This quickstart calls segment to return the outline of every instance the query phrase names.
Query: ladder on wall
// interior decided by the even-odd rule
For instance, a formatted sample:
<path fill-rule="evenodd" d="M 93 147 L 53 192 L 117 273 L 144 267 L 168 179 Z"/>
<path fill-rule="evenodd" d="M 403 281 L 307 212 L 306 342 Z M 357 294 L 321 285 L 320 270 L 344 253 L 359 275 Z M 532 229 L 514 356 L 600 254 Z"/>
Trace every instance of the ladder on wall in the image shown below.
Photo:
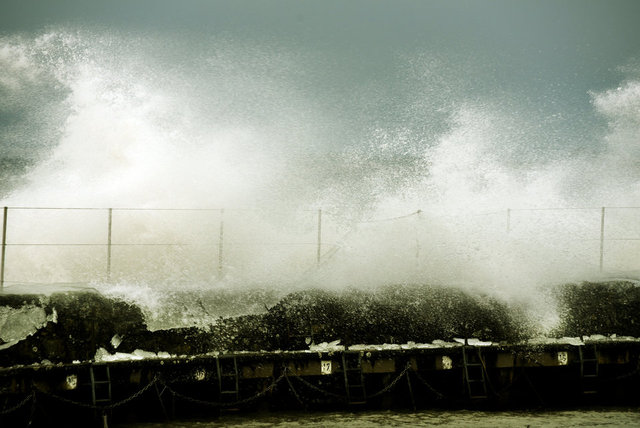
<path fill-rule="evenodd" d="M 348 403 L 353 405 L 358 404 L 365 404 L 367 399 L 363 372 L 362 371 L 362 357 L 359 352 L 355 353 L 344 352 L 342 355 L 342 365 L 344 377 L 345 387 L 347 395 Z"/>
<path fill-rule="evenodd" d="M 469 348 L 465 346 L 462 348 L 463 364 L 463 371 L 464 381 L 466 386 L 468 397 L 473 400 L 488 399 L 486 380 L 486 375 L 483 358 L 480 349 L 470 348 L 475 350 L 477 352 L 471 352 Z"/>
<path fill-rule="evenodd" d="M 216 364 L 218 383 L 218 388 L 220 401 L 226 403 L 232 403 L 239 400 L 239 373 L 237 360 L 235 356 L 231 357 L 220 357 L 216 358 Z"/>
<path fill-rule="evenodd" d="M 91 365 L 89 369 L 92 403 L 94 406 L 99 405 L 107 405 L 111 403 L 112 399 L 112 390 L 110 370 L 108 365 Z"/>
<path fill-rule="evenodd" d="M 583 394 L 596 394 L 598 391 L 597 385 L 598 381 L 599 371 L 598 352 L 595 344 L 593 345 L 587 345 L 579 346 L 580 372 L 582 391 Z"/>

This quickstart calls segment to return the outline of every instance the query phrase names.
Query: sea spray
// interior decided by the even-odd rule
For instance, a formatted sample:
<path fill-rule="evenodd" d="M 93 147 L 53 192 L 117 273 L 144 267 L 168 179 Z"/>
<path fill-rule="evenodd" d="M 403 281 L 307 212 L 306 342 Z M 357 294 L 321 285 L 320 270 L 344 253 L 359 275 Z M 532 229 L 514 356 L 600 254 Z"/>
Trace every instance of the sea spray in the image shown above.
<path fill-rule="evenodd" d="M 538 109 L 513 91 L 492 92 L 493 85 L 474 87 L 456 67 L 455 57 L 420 51 L 399 52 L 395 70 L 399 97 L 385 98 L 380 91 L 387 85 L 374 79 L 345 91 L 363 102 L 349 106 L 322 94 L 334 90 L 321 71 L 332 72 L 322 51 L 305 53 L 292 44 L 263 41 L 259 46 L 222 37 L 194 40 L 187 36 L 170 41 L 158 34 L 52 29 L 32 37 L 2 36 L 3 108 L 20 120 L 2 130 L 12 149 L 2 157 L 31 153 L 26 165 L 16 169 L 2 187 L 9 210 L 7 285 L 32 282 L 90 282 L 105 291 L 138 301 L 147 289 L 152 296 L 186 283 L 204 291 L 216 284 L 238 290 L 269 285 L 279 298 L 292 288 L 364 288 L 397 283 L 451 284 L 513 301 L 528 301 L 552 320 L 544 286 L 637 270 L 634 213 L 613 207 L 636 205 L 638 174 L 630 159 L 637 127 L 637 82 L 631 78 L 615 89 L 591 93 L 593 123 L 576 125 Z M 485 60 L 472 55 L 463 70 L 487 70 Z M 72 207 L 92 210 L 19 210 L 14 207 Z M 605 243 L 601 251 L 602 206 L 606 206 Z M 161 322 L 192 324 L 194 315 Z M 112 228 L 108 229 L 108 208 L 115 208 Z M 201 211 L 153 211 L 173 208 L 206 209 Z M 602 250 L 604 274 L 599 273 Z M 106 249 L 109 229 L 112 248 Z M 228 314 L 221 309 L 210 316 Z"/>

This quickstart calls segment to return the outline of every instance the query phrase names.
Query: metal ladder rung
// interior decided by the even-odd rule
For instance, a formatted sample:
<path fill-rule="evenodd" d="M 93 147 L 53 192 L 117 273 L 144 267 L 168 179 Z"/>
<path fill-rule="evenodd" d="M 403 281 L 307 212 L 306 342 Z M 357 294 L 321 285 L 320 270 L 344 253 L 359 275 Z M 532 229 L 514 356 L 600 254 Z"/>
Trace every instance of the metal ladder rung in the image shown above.
<path fill-rule="evenodd" d="M 479 350 L 477 350 L 478 354 L 476 358 L 480 361 L 469 362 L 470 356 L 467 355 L 465 348 L 462 349 L 463 359 L 464 379 L 466 383 L 468 395 L 470 399 L 487 399 L 488 397 L 487 393 L 485 369 L 482 363 L 482 357 Z M 472 369 L 479 369 L 479 371 L 474 373 Z"/>
<path fill-rule="evenodd" d="M 362 371 L 361 358 L 362 358 L 360 354 L 353 355 L 343 354 L 342 357 L 342 366 L 344 375 L 345 389 L 346 390 L 349 404 L 366 404 L 367 400 L 363 374 Z"/>
<path fill-rule="evenodd" d="M 237 400 L 239 396 L 239 373 L 237 360 L 235 356 L 228 358 L 216 358 L 216 366 L 218 378 L 218 388 L 219 396 L 221 397 L 225 396 L 227 400 L 235 398 Z"/>
<path fill-rule="evenodd" d="M 110 403 L 112 400 L 111 379 L 109 366 L 99 366 L 100 368 L 104 368 L 104 373 L 106 376 L 106 380 L 100 380 L 96 379 L 96 367 L 91 366 L 89 368 L 92 402 L 95 406 L 96 403 Z M 99 393 L 100 391 L 100 397 L 98 393 Z"/>
<path fill-rule="evenodd" d="M 582 386 L 582 394 L 589 395 L 597 394 L 598 390 L 597 381 L 599 377 L 599 367 L 598 352 L 595 345 L 589 346 L 585 345 L 578 348 L 580 361 L 580 374 L 581 378 L 584 382 Z"/>

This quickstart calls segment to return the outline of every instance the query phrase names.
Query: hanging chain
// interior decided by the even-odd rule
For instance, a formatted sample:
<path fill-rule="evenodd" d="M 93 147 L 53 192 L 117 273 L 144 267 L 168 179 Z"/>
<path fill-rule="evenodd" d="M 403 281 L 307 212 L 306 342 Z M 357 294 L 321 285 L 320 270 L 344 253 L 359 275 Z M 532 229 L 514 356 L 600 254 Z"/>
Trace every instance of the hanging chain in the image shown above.
<path fill-rule="evenodd" d="M 166 389 L 176 397 L 195 404 L 211 407 L 229 407 L 242 405 L 255 400 L 265 395 L 273 390 L 277 385 L 286 376 L 286 368 L 285 371 L 270 385 L 262 391 L 251 397 L 233 402 L 228 403 L 214 402 L 197 399 L 180 393 L 176 391 L 165 383 L 161 382 Z"/>
<path fill-rule="evenodd" d="M 367 398 L 373 398 L 381 395 L 387 392 L 392 389 L 401 378 L 407 373 L 411 366 L 411 365 L 412 364 L 408 363 L 407 364 L 403 371 L 388 385 L 381 390 L 376 393 L 367 396 Z"/>
<path fill-rule="evenodd" d="M 416 375 L 417 379 L 433 393 L 437 396 L 438 399 L 442 399 L 446 398 L 446 396 L 438 391 L 434 388 L 420 375 L 418 371 L 417 371 L 413 373 Z"/>
<path fill-rule="evenodd" d="M 34 396 L 35 394 L 36 393 L 32 393 L 27 396 L 19 403 L 14 406 L 7 409 L 4 409 L 0 411 L 0 415 L 7 415 L 14 412 L 18 410 L 35 398 Z"/>
<path fill-rule="evenodd" d="M 333 397 L 346 402 L 348 401 L 348 397 L 325 390 L 311 383 L 305 379 L 294 373 L 292 373 L 293 377 L 301 382 L 313 390 L 320 393 L 330 397 Z"/>
<path fill-rule="evenodd" d="M 298 403 L 304 406 L 305 404 L 304 402 L 298 393 L 295 389 L 290 379 L 286 374 L 286 373 L 288 369 L 286 367 L 285 369 L 285 378 L 288 384 L 290 389 L 298 402 Z"/>
<path fill-rule="evenodd" d="M 76 406 L 94 410 L 108 411 L 126 404 L 138 398 L 142 395 L 160 380 L 156 375 L 147 385 L 129 397 L 120 401 L 104 406 L 99 406 L 69 399 L 43 390 L 34 384 L 34 395 L 36 391 L 44 395 L 55 399 L 62 402 Z"/>

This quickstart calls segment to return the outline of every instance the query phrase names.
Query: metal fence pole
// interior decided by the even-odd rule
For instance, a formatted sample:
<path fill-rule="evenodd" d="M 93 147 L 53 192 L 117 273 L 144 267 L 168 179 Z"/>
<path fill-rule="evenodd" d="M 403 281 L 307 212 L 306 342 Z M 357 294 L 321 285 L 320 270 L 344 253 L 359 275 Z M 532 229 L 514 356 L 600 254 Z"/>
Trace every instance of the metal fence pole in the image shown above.
<path fill-rule="evenodd" d="M 318 209 L 318 217 L 317 238 L 317 265 L 321 264 L 320 263 L 321 258 L 322 236 L 322 209 Z"/>
<path fill-rule="evenodd" d="M 421 209 L 416 212 L 416 220 L 414 224 L 414 228 L 415 242 L 416 246 L 415 247 L 415 261 L 416 271 L 418 271 L 420 267 L 421 246 L 419 236 L 419 229 L 422 211 Z"/>
<path fill-rule="evenodd" d="M 218 255 L 218 264 L 217 268 L 218 274 L 218 279 L 222 279 L 223 273 L 224 253 L 223 255 L 224 243 L 224 209 L 220 209 L 220 223 L 219 232 Z"/>
<path fill-rule="evenodd" d="M 112 246 L 112 217 L 113 209 L 109 207 L 108 212 L 108 219 L 107 252 L 107 281 L 109 281 L 111 277 L 111 268 Z"/>
<path fill-rule="evenodd" d="M 605 226 L 605 207 L 601 207 L 601 216 L 600 239 L 600 252 L 599 269 L 601 273 L 603 270 L 604 252 L 604 248 Z"/>
<path fill-rule="evenodd" d="M 5 206 L 3 209 L 3 215 L 2 238 L 2 243 L 0 261 L 0 291 L 2 291 L 4 287 L 5 260 L 6 252 L 7 223 L 8 211 L 8 207 Z"/>

